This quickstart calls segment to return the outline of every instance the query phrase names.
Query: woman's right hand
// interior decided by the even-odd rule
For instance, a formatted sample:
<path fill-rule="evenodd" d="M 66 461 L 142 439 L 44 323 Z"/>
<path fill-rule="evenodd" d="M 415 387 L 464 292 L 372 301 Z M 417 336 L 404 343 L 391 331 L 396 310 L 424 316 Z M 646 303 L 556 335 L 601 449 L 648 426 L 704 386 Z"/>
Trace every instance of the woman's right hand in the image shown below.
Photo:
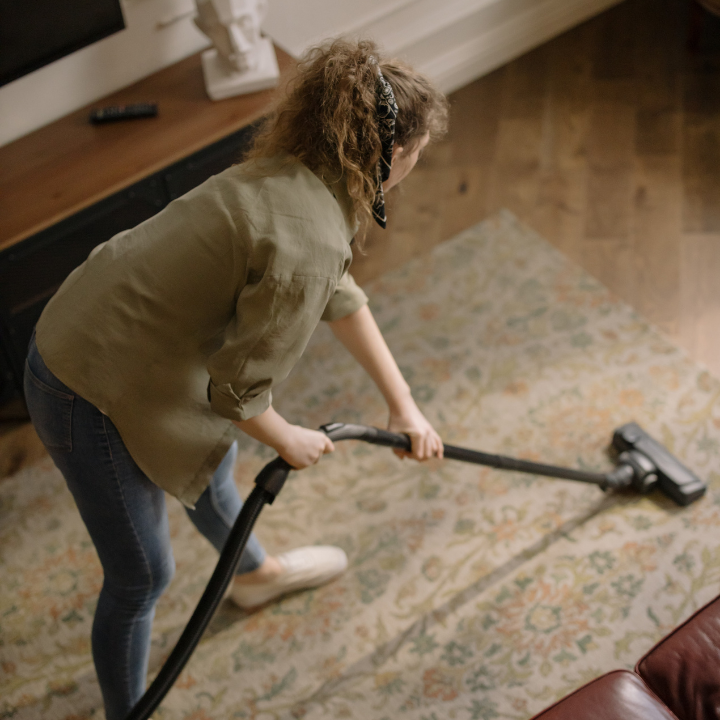
<path fill-rule="evenodd" d="M 321 456 L 334 451 L 334 446 L 331 440 L 324 433 L 296 425 L 288 425 L 283 441 L 275 447 L 280 456 L 296 469 L 299 470 L 314 464 L 318 462 Z"/>
<path fill-rule="evenodd" d="M 273 409 L 270 405 L 264 412 L 247 420 L 241 421 L 233 421 L 240 429 L 251 437 L 273 448 L 285 460 L 293 467 L 298 470 L 318 462 L 321 456 L 334 450 L 334 446 L 332 442 L 324 433 L 289 423 Z"/>

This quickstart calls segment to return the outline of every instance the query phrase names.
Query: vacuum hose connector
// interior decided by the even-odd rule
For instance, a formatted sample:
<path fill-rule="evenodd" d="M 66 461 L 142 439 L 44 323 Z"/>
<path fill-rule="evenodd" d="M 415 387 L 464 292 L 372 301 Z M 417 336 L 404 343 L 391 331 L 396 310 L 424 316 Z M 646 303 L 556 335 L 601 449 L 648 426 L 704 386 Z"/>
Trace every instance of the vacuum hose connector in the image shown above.
<path fill-rule="evenodd" d="M 624 451 L 617 457 L 618 465 L 612 472 L 608 473 L 609 487 L 614 488 L 630 487 L 642 494 L 650 492 L 656 485 L 658 481 L 657 470 L 652 462 L 642 453 L 635 451 Z"/>

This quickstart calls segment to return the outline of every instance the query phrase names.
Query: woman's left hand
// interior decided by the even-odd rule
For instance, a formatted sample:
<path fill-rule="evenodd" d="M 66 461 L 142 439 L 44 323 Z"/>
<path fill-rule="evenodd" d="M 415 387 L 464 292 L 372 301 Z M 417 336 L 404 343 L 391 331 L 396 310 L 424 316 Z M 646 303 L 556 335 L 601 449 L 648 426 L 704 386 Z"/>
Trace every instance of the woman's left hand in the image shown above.
<path fill-rule="evenodd" d="M 388 430 L 409 435 L 412 441 L 412 452 L 394 450 L 400 458 L 411 457 L 421 461 L 427 460 L 433 457 L 443 457 L 443 445 L 439 436 L 421 412 L 412 397 L 410 388 L 401 373 L 373 317 L 368 305 L 364 305 L 352 313 L 329 324 L 333 332 L 370 375 L 388 404 L 390 411 Z"/>
<path fill-rule="evenodd" d="M 391 412 L 387 429 L 393 432 L 407 434 L 412 440 L 412 452 L 408 452 L 398 449 L 394 449 L 395 454 L 401 458 L 410 457 L 420 461 L 425 461 L 434 457 L 443 458 L 443 443 L 438 434 L 413 401 L 411 401 L 401 411 Z"/>

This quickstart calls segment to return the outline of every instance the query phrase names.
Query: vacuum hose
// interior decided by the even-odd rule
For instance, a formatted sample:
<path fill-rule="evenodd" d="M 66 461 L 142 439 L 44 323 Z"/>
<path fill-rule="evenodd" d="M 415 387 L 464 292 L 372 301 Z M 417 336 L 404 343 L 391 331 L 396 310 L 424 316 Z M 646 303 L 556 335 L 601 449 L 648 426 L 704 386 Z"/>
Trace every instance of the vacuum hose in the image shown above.
<path fill-rule="evenodd" d="M 247 499 L 230 533 L 211 578 L 188 624 L 160 672 L 142 697 L 129 713 L 125 720 L 147 720 L 173 685 L 197 645 L 235 574 L 238 563 L 256 521 L 265 504 L 272 504 L 293 467 L 279 457 L 266 465 L 255 480 L 256 486 Z M 643 492 L 649 490 L 657 479 L 651 462 L 631 450 L 626 459 L 621 455 L 619 465 L 610 473 L 599 473 L 560 467 L 486 453 L 444 444 L 444 454 L 446 458 L 497 468 L 597 484 L 604 490 L 631 486 Z M 407 435 L 394 433 L 373 427 L 352 424 L 330 423 L 319 428 L 332 440 L 355 439 L 378 445 L 411 451 L 411 441 Z M 686 504 L 700 496 L 704 490 L 704 486 L 686 498 L 675 492 L 677 502 Z"/>
<path fill-rule="evenodd" d="M 266 465 L 255 480 L 256 485 L 244 503 L 221 553 L 216 567 L 198 604 L 179 640 L 155 679 L 127 716 L 125 720 L 147 720 L 152 714 L 175 682 L 196 647 L 235 574 L 238 563 L 249 538 L 253 527 L 264 505 L 272 503 L 282 487 L 292 467 L 280 457 Z"/>

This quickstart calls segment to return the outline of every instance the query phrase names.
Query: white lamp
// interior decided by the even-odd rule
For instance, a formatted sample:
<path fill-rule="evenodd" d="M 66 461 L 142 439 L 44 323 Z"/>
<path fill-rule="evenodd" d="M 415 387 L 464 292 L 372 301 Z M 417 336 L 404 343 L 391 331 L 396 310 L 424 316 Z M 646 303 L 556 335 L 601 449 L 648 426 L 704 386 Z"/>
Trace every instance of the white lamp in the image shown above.
<path fill-rule="evenodd" d="M 211 99 L 218 100 L 236 95 L 254 92 L 276 86 L 279 78 L 279 70 L 272 42 L 261 36 L 260 27 L 267 10 L 267 0 L 195 0 L 197 11 L 194 21 L 197 27 L 210 38 L 215 47 L 202 53 L 202 65 L 207 92 Z"/>

